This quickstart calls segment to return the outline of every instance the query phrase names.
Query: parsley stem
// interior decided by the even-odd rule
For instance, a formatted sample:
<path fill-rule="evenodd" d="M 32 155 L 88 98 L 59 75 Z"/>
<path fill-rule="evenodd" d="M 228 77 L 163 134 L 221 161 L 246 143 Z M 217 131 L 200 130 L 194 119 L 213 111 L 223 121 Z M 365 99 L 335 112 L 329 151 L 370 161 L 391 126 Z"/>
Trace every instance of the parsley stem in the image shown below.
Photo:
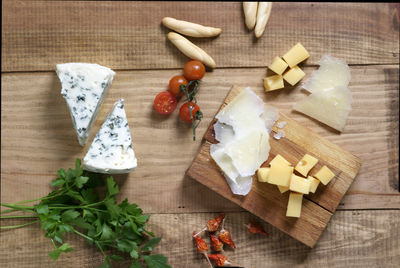
<path fill-rule="evenodd" d="M 96 241 L 92 238 L 80 232 L 75 229 L 73 229 L 74 232 L 79 235 L 93 242 L 97 242 L 96 243 L 98 242 Z"/>
<path fill-rule="evenodd" d="M 100 250 L 103 256 L 106 258 L 107 256 L 104 252 L 102 248 L 98 242 L 99 241 L 95 241 L 95 242 L 97 246 Z"/>
<path fill-rule="evenodd" d="M 0 219 L 6 219 L 21 218 L 36 218 L 39 216 L 35 215 L 13 215 L 9 216 L 0 216 Z"/>
<path fill-rule="evenodd" d="M 36 214 L 34 210 L 33 212 L 34 207 L 30 206 L 19 206 L 10 204 L 0 203 L 0 207 L 1 206 L 7 207 L 13 209 L 11 210 L 2 211 L 1 214 L 6 213 L 12 212 L 15 211 L 23 211 L 31 213 Z"/>
<path fill-rule="evenodd" d="M 0 211 L 0 214 L 5 214 L 13 212 L 20 211 L 20 209 L 6 209 L 8 210 L 4 210 Z"/>
<path fill-rule="evenodd" d="M 0 226 L 0 229 L 14 229 L 26 226 L 37 223 L 38 222 L 40 222 L 40 220 L 37 220 L 35 221 L 23 224 L 10 226 Z"/>

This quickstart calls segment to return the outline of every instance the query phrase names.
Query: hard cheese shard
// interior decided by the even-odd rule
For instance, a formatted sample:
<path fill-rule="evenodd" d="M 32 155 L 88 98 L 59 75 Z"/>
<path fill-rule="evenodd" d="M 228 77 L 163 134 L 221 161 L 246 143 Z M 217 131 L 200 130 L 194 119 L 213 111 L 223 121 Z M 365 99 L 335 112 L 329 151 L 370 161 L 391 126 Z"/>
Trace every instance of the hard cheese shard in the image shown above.
<path fill-rule="evenodd" d="M 341 132 L 342 132 L 346 123 L 349 114 L 351 110 L 351 92 L 347 88 L 342 86 L 338 86 L 330 89 L 328 89 L 322 92 L 314 93 L 307 97 L 302 101 L 294 105 L 294 110 L 298 111 L 311 117 Z"/>
<path fill-rule="evenodd" d="M 320 61 L 320 68 L 312 73 L 311 76 L 303 86 L 307 90 L 312 93 L 312 94 L 300 102 L 295 104 L 293 109 L 314 118 L 323 123 L 341 132 L 343 131 L 348 115 L 351 110 L 351 92 L 347 87 L 350 80 L 350 70 L 347 64 L 339 59 L 332 57 L 328 55 L 324 55 Z"/>
<path fill-rule="evenodd" d="M 320 66 L 318 70 L 313 72 L 308 80 L 304 83 L 302 87 L 308 91 L 314 93 L 320 92 L 334 87 L 339 86 L 347 87 L 351 78 L 350 73 L 350 69 L 346 62 L 336 58 L 329 55 L 323 55 L 319 63 Z"/>
<path fill-rule="evenodd" d="M 96 135 L 83 161 L 83 166 L 85 170 L 101 173 L 110 174 L 116 174 L 129 173 L 137 167 L 137 161 L 133 149 L 129 126 L 124 108 L 124 100 L 120 98 L 114 105 L 113 109 L 104 122 L 99 131 Z"/>
<path fill-rule="evenodd" d="M 264 105 L 263 101 L 253 92 L 248 87 L 237 96 L 223 109 L 215 116 L 218 120 L 214 125 L 215 136 L 219 143 L 211 145 L 210 152 L 211 156 L 223 172 L 231 189 L 234 194 L 245 195 L 251 190 L 252 182 L 252 177 L 263 162 L 267 160 L 270 150 L 269 139 L 269 135 L 272 126 L 279 117 L 276 109 Z"/>
<path fill-rule="evenodd" d="M 61 92 L 62 95 L 66 101 L 69 108 L 73 124 L 77 134 L 80 145 L 84 146 L 87 142 L 90 131 L 101 105 L 115 74 L 115 72 L 108 68 L 97 64 L 81 63 L 56 64 L 56 72 L 61 82 L 62 87 Z"/>

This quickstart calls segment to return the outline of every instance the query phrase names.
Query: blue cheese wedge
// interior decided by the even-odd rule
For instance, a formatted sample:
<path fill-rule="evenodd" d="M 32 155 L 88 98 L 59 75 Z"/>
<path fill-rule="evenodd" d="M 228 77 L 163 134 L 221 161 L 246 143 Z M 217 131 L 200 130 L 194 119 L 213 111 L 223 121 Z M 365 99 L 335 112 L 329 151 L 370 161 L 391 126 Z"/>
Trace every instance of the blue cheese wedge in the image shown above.
<path fill-rule="evenodd" d="M 119 174 L 128 173 L 134 170 L 137 166 L 137 161 L 133 149 L 130 131 L 124 107 L 124 100 L 120 98 L 114 105 L 113 109 L 104 122 L 99 131 L 96 135 L 83 161 L 83 168 L 86 170 L 99 173 L 112 174 Z"/>
<path fill-rule="evenodd" d="M 87 142 L 91 128 L 94 122 L 100 107 L 107 92 L 112 82 L 115 72 L 108 68 L 97 64 L 81 63 L 56 64 L 56 72 L 61 82 L 62 87 L 61 92 L 69 108 L 73 125 L 76 131 L 80 145 L 84 146 Z"/>

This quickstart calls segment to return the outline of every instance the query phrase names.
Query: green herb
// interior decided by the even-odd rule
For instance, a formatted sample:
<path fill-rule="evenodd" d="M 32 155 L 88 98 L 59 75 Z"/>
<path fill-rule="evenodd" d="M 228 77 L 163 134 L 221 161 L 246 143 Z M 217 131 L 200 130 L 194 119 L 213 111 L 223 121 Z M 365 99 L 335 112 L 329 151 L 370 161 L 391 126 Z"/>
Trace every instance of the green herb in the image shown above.
<path fill-rule="evenodd" d="M 180 91 L 184 92 L 186 98 L 185 102 L 186 100 L 188 103 L 189 111 L 191 119 L 192 126 L 193 132 L 193 140 L 194 142 L 196 138 L 195 133 L 195 131 L 199 124 L 203 116 L 202 112 L 201 111 L 197 111 L 193 117 L 192 111 L 192 107 L 191 102 L 193 101 L 196 105 L 197 101 L 197 100 L 195 96 L 197 94 L 199 87 L 198 88 L 200 81 L 198 80 L 194 80 L 189 82 L 185 87 L 185 85 L 181 85 L 180 87 Z M 199 120 L 197 124 L 195 124 L 195 120 Z"/>
<path fill-rule="evenodd" d="M 1 203 L 0 206 L 10 208 L 0 212 L 0 219 L 30 218 L 35 220 L 24 224 L 9 226 L 0 226 L 1 229 L 9 229 L 18 228 L 39 222 L 41 222 L 41 227 L 45 232 L 45 236 L 49 238 L 55 249 L 48 255 L 56 261 L 61 253 L 69 252 L 74 249 L 64 241 L 63 235 L 68 232 L 73 233 L 86 239 L 90 245 L 97 247 L 104 257 L 104 264 L 100 267 L 111 267 L 111 260 L 120 261 L 131 260 L 131 267 L 142 267 L 146 265 L 151 268 L 161 268 L 170 267 L 167 263 L 167 258 L 160 254 L 151 255 L 153 248 L 161 241 L 160 237 L 155 238 L 153 233 L 146 230 L 146 223 L 150 216 L 144 215 L 142 210 L 135 204 L 129 203 L 127 199 L 118 204 L 114 196 L 119 193 L 119 188 L 112 177 L 106 178 L 106 195 L 101 202 L 95 190 L 98 186 L 104 186 L 104 182 L 97 174 L 84 172 L 81 166 L 81 159 L 76 159 L 75 169 L 57 170 L 58 177 L 51 182 L 51 186 L 55 187 L 54 191 L 42 198 L 7 204 Z M 16 211 L 30 213 L 23 215 L 3 215 Z M 36 201 L 40 201 L 38 205 L 31 206 L 21 205 Z"/>

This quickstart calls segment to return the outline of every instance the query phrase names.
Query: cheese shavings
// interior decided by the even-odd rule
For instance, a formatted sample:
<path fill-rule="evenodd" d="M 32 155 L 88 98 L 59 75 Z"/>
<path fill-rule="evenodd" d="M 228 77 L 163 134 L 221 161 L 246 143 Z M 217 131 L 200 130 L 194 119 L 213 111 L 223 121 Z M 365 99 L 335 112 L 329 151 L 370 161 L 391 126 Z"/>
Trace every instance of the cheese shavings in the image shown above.
<path fill-rule="evenodd" d="M 264 162 L 268 159 L 270 149 L 269 140 L 269 134 L 273 125 L 279 117 L 277 110 L 273 107 L 264 105 L 263 101 L 252 91 L 248 87 L 238 95 L 223 109 L 216 115 L 217 121 L 214 125 L 215 138 L 220 143 L 211 145 L 210 152 L 211 156 L 222 171 L 233 194 L 247 195 L 251 189 L 252 183 L 252 177 L 260 166 Z"/>

